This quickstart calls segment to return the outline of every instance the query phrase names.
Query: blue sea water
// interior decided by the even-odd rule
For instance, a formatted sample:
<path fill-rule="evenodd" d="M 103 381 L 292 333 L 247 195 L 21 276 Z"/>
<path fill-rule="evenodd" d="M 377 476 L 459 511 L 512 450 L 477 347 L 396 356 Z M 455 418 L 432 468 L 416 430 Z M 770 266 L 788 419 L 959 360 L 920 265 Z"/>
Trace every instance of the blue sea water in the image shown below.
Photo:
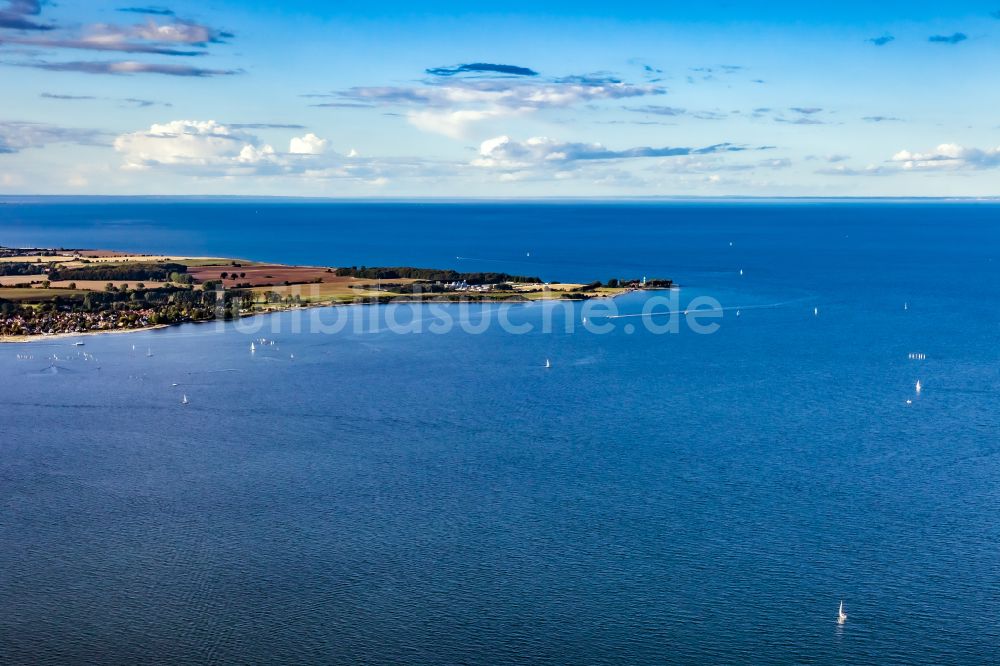
<path fill-rule="evenodd" d="M 532 332 L 393 332 L 384 306 L 329 309 L 134 333 L 0 346 L 0 663 L 463 663 L 622 664 L 707 663 L 995 663 L 1000 635 L 1000 206 L 985 203 L 867 202 L 480 203 L 462 204 L 10 200 L 0 207 L 0 245 L 81 246 L 317 264 L 412 265 L 536 274 L 548 280 L 588 281 L 616 276 L 671 277 L 681 284 L 680 304 L 708 295 L 728 309 L 713 334 L 651 332 L 640 318 L 617 319 L 611 333 L 595 334 L 580 326 L 584 306 L 517 305 L 506 314 Z M 452 319 L 471 325 L 498 314 L 497 306 L 444 307 Z M 616 299 L 618 312 L 639 314 L 653 293 Z M 435 315 L 423 306 L 392 313 L 405 323 Z M 275 339 L 251 355 L 250 338 Z M 841 599 L 850 618 L 835 623 Z"/>

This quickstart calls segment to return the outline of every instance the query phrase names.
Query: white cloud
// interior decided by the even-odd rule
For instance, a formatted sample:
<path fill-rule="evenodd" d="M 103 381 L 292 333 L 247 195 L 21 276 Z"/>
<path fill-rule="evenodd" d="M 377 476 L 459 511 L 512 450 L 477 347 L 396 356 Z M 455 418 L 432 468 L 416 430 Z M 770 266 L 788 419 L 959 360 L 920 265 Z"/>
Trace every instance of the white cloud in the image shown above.
<path fill-rule="evenodd" d="M 79 27 L 70 27 L 39 35 L 4 35 L 4 41 L 12 43 L 49 49 L 62 49 L 127 52 L 182 56 L 204 55 L 209 44 L 221 42 L 223 37 L 232 37 L 229 33 L 218 31 L 208 26 L 189 21 L 177 20 L 163 24 L 151 19 L 145 23 L 130 25 L 99 23 Z"/>
<path fill-rule="evenodd" d="M 309 133 L 302 137 L 293 137 L 290 141 L 289 153 L 298 154 L 319 155 L 325 153 L 329 146 L 329 142 L 319 137 L 312 133 Z"/>
<path fill-rule="evenodd" d="M 114 142 L 115 149 L 124 156 L 126 169 L 140 169 L 165 165 L 198 166 L 234 166 L 239 163 L 259 159 L 265 151 L 274 152 L 269 146 L 263 146 L 258 150 L 254 136 L 227 127 L 214 121 L 178 120 L 152 125 L 149 130 L 120 135 Z"/>
<path fill-rule="evenodd" d="M 598 143 L 567 142 L 545 137 L 535 137 L 520 141 L 507 136 L 499 136 L 481 142 L 478 156 L 470 163 L 500 182 L 530 182 L 575 180 L 593 187 L 639 188 L 652 187 L 666 175 L 683 178 L 693 176 L 706 183 L 713 173 L 781 169 L 790 166 L 791 162 L 783 158 L 732 164 L 726 157 L 744 153 L 749 156 L 765 148 L 751 148 L 724 143 L 695 148 L 687 147 L 655 147 L 643 146 L 620 149 L 612 149 Z M 676 184 L 676 177 L 670 180 Z"/>
<path fill-rule="evenodd" d="M 242 147 L 237 158 L 240 163 L 249 165 L 258 164 L 273 160 L 275 156 L 275 150 L 269 145 L 264 145 L 259 147 L 249 144 Z"/>
<path fill-rule="evenodd" d="M 507 136 L 499 136 L 482 142 L 479 155 L 473 162 L 474 167 L 513 169 L 548 164 L 559 164 L 563 168 L 572 163 L 579 162 L 617 160 L 658 157 L 676 157 L 748 151 L 746 147 L 723 143 L 700 148 L 680 147 L 655 147 L 643 146 L 617 150 L 610 149 L 598 143 L 564 142 L 545 137 L 535 137 L 522 141 L 516 141 Z"/>
<path fill-rule="evenodd" d="M 74 143 L 84 145 L 102 145 L 106 139 L 100 131 L 74 128 L 67 128 L 40 123 L 11 121 L 0 121 L 0 154 L 16 153 L 22 150 L 30 148 L 37 148 L 54 143 Z"/>
<path fill-rule="evenodd" d="M 856 168 L 843 164 L 837 164 L 834 166 L 817 170 L 816 173 L 820 175 L 845 176 L 873 176 L 886 175 L 894 171 L 894 169 L 887 170 L 886 168 L 874 164 L 870 164 L 863 168 Z"/>
<path fill-rule="evenodd" d="M 449 108 L 458 105 L 484 105 L 520 109 L 563 108 L 585 102 L 663 94 L 665 90 L 658 86 L 635 85 L 613 80 L 562 81 L 536 82 L 501 80 L 468 80 L 444 85 L 368 87 L 356 87 L 336 95 L 355 101 L 391 105 L 412 105 L 437 108 Z"/>
<path fill-rule="evenodd" d="M 755 165 L 759 167 L 774 169 L 784 169 L 792 166 L 792 161 L 788 158 L 777 158 L 775 159 L 764 160 Z"/>
<path fill-rule="evenodd" d="M 699 174 L 716 172 L 725 168 L 725 164 L 718 156 L 710 155 L 700 156 L 684 156 L 658 161 L 654 170 L 659 173 L 682 174 Z"/>
<path fill-rule="evenodd" d="M 443 111 L 429 110 L 409 112 L 406 117 L 412 125 L 423 131 L 439 134 L 457 139 L 466 137 L 474 124 L 491 119 L 506 117 L 518 114 L 517 110 L 497 109 L 490 110 L 471 110 Z"/>
<path fill-rule="evenodd" d="M 465 138 L 476 124 L 492 119 L 529 114 L 546 109 L 565 108 L 587 103 L 662 94 L 666 92 L 662 87 L 630 84 L 611 79 L 577 77 L 568 79 L 547 81 L 477 80 L 450 81 L 446 84 L 432 84 L 416 86 L 358 87 L 332 95 L 347 102 L 392 107 L 420 107 L 406 114 L 408 121 L 418 129 L 455 138 Z"/>
<path fill-rule="evenodd" d="M 955 144 L 941 144 L 931 151 L 922 153 L 905 150 L 899 151 L 892 157 L 891 161 L 902 165 L 904 170 L 933 169 L 988 169 L 1000 166 L 1000 147 L 984 149 L 968 148 Z"/>
<path fill-rule="evenodd" d="M 101 23 L 89 25 L 80 39 L 83 43 L 118 45 L 130 40 L 143 40 L 151 42 L 193 45 L 201 46 L 219 39 L 219 33 L 208 26 L 189 21 L 176 20 L 168 23 L 160 23 L 152 18 L 144 23 L 125 26 L 121 25 Z"/>
<path fill-rule="evenodd" d="M 201 44 L 212 41 L 217 38 L 216 32 L 207 26 L 184 21 L 161 24 L 151 19 L 144 24 L 133 25 L 127 32 L 130 36 L 151 41 L 191 44 Z"/>
<path fill-rule="evenodd" d="M 333 150 L 328 140 L 311 133 L 290 138 L 288 152 L 281 152 L 249 133 L 212 120 L 177 120 L 153 125 L 147 130 L 122 134 L 114 141 L 114 147 L 123 156 L 123 169 L 132 170 L 168 169 L 181 174 L 203 177 L 293 177 L 309 179 L 350 179 L 374 185 L 385 184 L 392 173 L 420 174 L 421 164 L 402 162 L 395 164 L 362 158 L 354 151 L 344 155 Z"/>
<path fill-rule="evenodd" d="M 761 160 L 754 162 L 731 162 L 723 157 L 721 153 L 712 154 L 695 154 L 665 159 L 657 163 L 654 169 L 657 173 L 682 174 L 717 174 L 725 172 L 751 172 L 759 169 L 774 170 L 790 168 L 793 164 L 789 158 L 778 158 Z M 714 183 L 721 179 L 717 176 Z"/>
<path fill-rule="evenodd" d="M 153 125 L 147 130 L 120 135 L 114 142 L 115 149 L 124 156 L 124 168 L 137 170 L 159 167 L 172 167 L 200 174 L 223 173 L 227 175 L 250 174 L 300 174 L 325 169 L 342 163 L 342 157 L 329 149 L 329 142 L 311 133 L 290 139 L 288 153 L 280 153 L 270 145 L 261 142 L 253 135 L 214 121 L 177 120 Z"/>

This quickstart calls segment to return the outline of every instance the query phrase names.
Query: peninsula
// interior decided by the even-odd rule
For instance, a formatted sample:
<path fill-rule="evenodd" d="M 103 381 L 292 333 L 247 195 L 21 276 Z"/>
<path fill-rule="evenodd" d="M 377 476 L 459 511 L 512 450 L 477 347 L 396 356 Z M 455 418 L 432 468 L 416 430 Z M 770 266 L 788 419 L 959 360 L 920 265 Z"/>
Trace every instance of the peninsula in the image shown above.
<path fill-rule="evenodd" d="M 671 288 L 671 280 L 613 279 L 586 284 L 545 282 L 540 277 L 493 272 L 459 272 L 454 270 L 405 267 L 351 267 L 295 266 L 222 258 L 127 253 L 104 250 L 0 247 L 0 341 L 21 341 L 43 336 L 134 330 L 164 325 L 239 317 L 297 307 L 387 302 L 397 300 L 479 301 L 558 299 L 573 300 L 615 296 L 632 290 Z"/>

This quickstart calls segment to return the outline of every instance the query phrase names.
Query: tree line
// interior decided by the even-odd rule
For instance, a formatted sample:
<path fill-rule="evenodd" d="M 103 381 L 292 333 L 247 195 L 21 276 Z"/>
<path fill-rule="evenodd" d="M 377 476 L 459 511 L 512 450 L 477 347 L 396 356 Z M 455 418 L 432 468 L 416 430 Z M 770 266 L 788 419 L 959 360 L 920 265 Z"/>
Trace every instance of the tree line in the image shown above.
<path fill-rule="evenodd" d="M 612 278 L 607 281 L 606 286 L 610 288 L 636 288 L 642 286 L 653 289 L 662 288 L 666 289 L 673 287 L 673 280 L 656 278 L 650 279 L 646 279 L 645 283 L 639 278 L 626 279 L 616 278 Z"/>
<path fill-rule="evenodd" d="M 36 275 L 44 273 L 46 266 L 38 263 L 20 262 L 0 262 L 0 276 L 19 276 Z"/>
<path fill-rule="evenodd" d="M 493 284 L 514 282 L 519 283 L 542 283 L 541 278 L 534 276 L 520 276 L 499 272 L 460 272 L 448 269 L 436 269 L 405 267 L 379 267 L 353 266 L 336 269 L 336 275 L 343 277 L 390 280 L 395 279 L 413 279 L 434 282 L 465 282 L 471 285 Z"/>
<path fill-rule="evenodd" d="M 164 287 L 157 289 L 108 289 L 104 291 L 88 291 L 82 295 L 73 294 L 49 296 L 45 298 L 8 301 L 0 298 L 0 315 L 7 317 L 20 315 L 27 318 L 54 313 L 86 313 L 121 312 L 144 309 L 154 311 L 149 321 L 154 324 L 163 324 L 210 319 L 219 316 L 228 319 L 238 316 L 239 312 L 252 309 L 254 298 L 252 291 L 209 291 L 179 287 Z"/>
<path fill-rule="evenodd" d="M 111 281 L 134 280 L 165 281 L 186 281 L 182 279 L 173 280 L 187 273 L 187 267 L 183 263 L 133 263 L 96 265 L 73 268 L 61 268 L 53 269 L 49 274 L 49 279 L 53 281 L 66 280 L 104 280 Z"/>

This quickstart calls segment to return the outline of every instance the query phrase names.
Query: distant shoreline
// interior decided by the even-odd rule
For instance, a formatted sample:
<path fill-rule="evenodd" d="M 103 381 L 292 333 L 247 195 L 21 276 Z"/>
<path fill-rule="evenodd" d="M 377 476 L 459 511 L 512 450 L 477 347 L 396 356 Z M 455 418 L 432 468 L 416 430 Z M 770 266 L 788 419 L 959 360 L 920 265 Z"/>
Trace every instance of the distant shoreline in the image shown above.
<path fill-rule="evenodd" d="M 40 342 L 48 340 L 55 340 L 85 336 L 91 336 L 105 334 L 110 335 L 114 335 L 140 332 L 166 328 L 170 328 L 173 325 L 163 324 L 159 324 L 140 328 L 130 328 L 97 330 L 97 329 L 79 332 L 68 332 L 48 334 L 39 334 L 24 336 L 0 336 L 0 344 L 10 344 Z"/>
<path fill-rule="evenodd" d="M 499 272 L 460 272 L 452 270 L 405 267 L 349 267 L 295 266 L 220 258 L 157 255 L 82 249 L 0 247 L 0 343 L 24 343 L 89 335 L 145 331 L 177 324 L 223 321 L 306 308 L 395 303 L 503 303 L 545 300 L 584 301 L 596 298 L 611 298 L 637 290 L 673 288 L 672 280 L 636 278 L 592 282 L 588 284 L 547 282 L 533 276 L 517 276 Z"/>
<path fill-rule="evenodd" d="M 487 197 L 393 197 L 378 198 L 326 197 L 205 195 L 93 195 L 56 194 L 0 194 L 0 205 L 18 205 L 47 202 L 80 204 L 118 202 L 158 203 L 311 203 L 380 205 L 385 204 L 499 204 L 506 205 L 551 203 L 556 204 L 679 203 L 760 203 L 803 202 L 826 203 L 971 203 L 1000 204 L 1000 195 L 927 197 L 907 196 L 848 196 L 832 197 L 820 195 L 784 196 L 731 195 L 715 197 L 675 195 L 669 196 L 584 197 L 511 197 L 507 198 Z"/>
<path fill-rule="evenodd" d="M 489 300 L 483 299 L 462 301 L 429 299 L 407 299 L 388 301 L 366 301 L 335 303 L 312 303 L 295 306 L 279 307 L 270 310 L 244 313 L 238 317 L 242 319 L 270 316 L 289 312 L 322 308 L 338 308 L 342 307 L 387 305 L 395 303 L 438 304 L 501 304 L 505 303 L 516 304 L 528 304 L 541 301 L 523 300 Z M 187 324 L 207 324 L 227 320 L 211 319 L 178 322 L 174 324 L 161 324 L 132 328 L 108 329 L 95 329 L 78 332 L 66 332 L 47 334 L 35 334 L 23 336 L 0 336 L 0 344 L 24 344 L 86 336 L 113 335 L 145 332 L 153 330 L 173 328 Z M 617 293 L 601 296 L 596 298 L 616 299 L 621 296 L 639 291 L 654 291 L 663 289 L 650 289 L 646 290 L 623 290 Z M 582 302 L 568 299 L 548 299 L 564 302 Z M 680 289 L 676 286 L 671 289 Z"/>

